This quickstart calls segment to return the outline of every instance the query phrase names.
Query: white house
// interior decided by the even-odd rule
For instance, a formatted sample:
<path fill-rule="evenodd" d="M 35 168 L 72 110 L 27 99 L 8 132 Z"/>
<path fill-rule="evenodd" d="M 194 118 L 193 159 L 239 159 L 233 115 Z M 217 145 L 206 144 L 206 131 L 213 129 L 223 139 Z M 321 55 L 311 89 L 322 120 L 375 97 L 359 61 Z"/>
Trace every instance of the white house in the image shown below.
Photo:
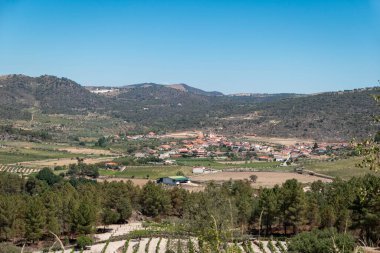
<path fill-rule="evenodd" d="M 205 172 L 206 168 L 204 167 L 195 167 L 192 169 L 192 173 L 195 174 L 203 174 Z"/>

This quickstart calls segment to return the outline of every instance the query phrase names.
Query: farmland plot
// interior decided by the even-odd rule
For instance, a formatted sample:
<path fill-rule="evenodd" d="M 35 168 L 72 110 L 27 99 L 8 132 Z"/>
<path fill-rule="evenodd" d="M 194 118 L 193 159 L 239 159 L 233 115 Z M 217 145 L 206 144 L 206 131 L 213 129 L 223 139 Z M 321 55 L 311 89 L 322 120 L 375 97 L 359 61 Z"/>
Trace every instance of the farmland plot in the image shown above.
<path fill-rule="evenodd" d="M 203 182 L 214 181 L 221 182 L 231 180 L 229 179 L 236 180 L 250 180 L 251 175 L 257 175 L 257 181 L 251 184 L 255 187 L 272 187 L 277 184 L 281 184 L 290 179 L 295 179 L 302 183 L 309 183 L 320 180 L 323 182 L 330 182 L 333 180 L 310 175 L 302 174 L 287 172 L 217 172 L 219 173 L 214 173 L 198 175 L 189 177 L 191 180 L 197 182 Z"/>

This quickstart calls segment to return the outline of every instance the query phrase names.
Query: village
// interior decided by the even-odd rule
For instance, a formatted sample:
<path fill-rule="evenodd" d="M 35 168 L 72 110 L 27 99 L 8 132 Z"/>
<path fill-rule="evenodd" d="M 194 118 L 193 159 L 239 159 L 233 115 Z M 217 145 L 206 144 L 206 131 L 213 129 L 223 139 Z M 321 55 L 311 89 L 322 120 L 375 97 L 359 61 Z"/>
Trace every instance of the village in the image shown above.
<path fill-rule="evenodd" d="M 308 141 L 299 142 L 288 145 L 263 141 L 256 141 L 245 138 L 229 138 L 223 135 L 219 135 L 211 133 L 206 134 L 200 131 L 189 132 L 173 134 L 159 135 L 151 132 L 146 135 L 140 135 L 126 136 L 126 140 L 143 141 L 149 139 L 157 139 L 159 144 L 155 148 L 147 147 L 132 154 L 135 158 L 143 158 L 154 157 L 158 158 L 156 162 L 150 162 L 150 164 L 163 165 L 172 165 L 176 163 L 176 159 L 183 158 L 212 158 L 218 161 L 223 161 L 237 164 L 255 161 L 272 162 L 280 162 L 282 166 L 287 166 L 300 159 L 314 159 L 321 160 L 334 158 L 351 149 L 350 144 L 345 142 L 335 143 Z M 112 136 L 113 143 L 121 140 L 119 136 Z"/>
<path fill-rule="evenodd" d="M 262 186 L 266 187 L 273 186 L 277 183 L 281 183 L 283 178 L 287 176 L 284 172 L 296 172 L 290 176 L 306 183 L 323 178 L 332 179 L 328 176 L 317 175 L 321 177 L 304 178 L 296 173 L 303 174 L 302 164 L 311 161 L 333 161 L 349 154 L 352 150 L 348 143 L 331 143 L 306 140 L 295 141 L 286 143 L 266 141 L 262 139 L 256 139 L 252 136 L 238 138 L 197 131 L 158 135 L 152 132 L 145 135 L 127 135 L 122 138 L 118 136 L 106 137 L 115 145 L 122 142 L 133 143 L 151 143 L 143 146 L 123 158 L 135 161 L 133 165 L 123 163 L 123 159 L 117 159 L 104 163 L 105 170 L 117 171 L 111 178 L 124 177 L 128 174 L 132 176 L 128 179 L 141 181 L 141 179 L 150 180 L 155 179 L 157 183 L 169 185 L 188 185 L 194 182 L 200 183 L 212 181 L 218 181 L 222 182 L 230 179 L 237 180 L 246 179 L 255 182 L 249 177 L 260 172 L 260 179 L 256 186 Z M 160 173 L 157 178 L 149 177 L 151 169 L 165 170 L 165 167 L 173 168 L 172 173 L 168 172 L 163 177 Z M 132 167 L 137 171 L 143 171 L 148 165 L 147 176 L 141 177 L 142 173 L 137 173 L 135 177 L 130 172 Z M 186 172 L 173 169 L 181 166 L 186 166 L 192 169 Z M 315 172 L 305 171 L 310 175 L 316 176 Z M 282 179 L 273 180 L 277 174 Z M 103 176 L 106 181 L 111 176 Z M 271 173 L 267 175 L 263 173 Z"/>

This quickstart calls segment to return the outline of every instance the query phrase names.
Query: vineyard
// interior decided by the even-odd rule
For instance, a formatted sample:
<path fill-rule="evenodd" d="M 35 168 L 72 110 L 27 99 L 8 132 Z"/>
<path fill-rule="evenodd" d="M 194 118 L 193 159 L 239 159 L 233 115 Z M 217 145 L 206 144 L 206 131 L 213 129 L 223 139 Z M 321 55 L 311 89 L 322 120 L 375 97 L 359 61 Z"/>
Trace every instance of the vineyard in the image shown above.
<path fill-rule="evenodd" d="M 41 169 L 25 168 L 14 166 L 4 165 L 0 165 L 0 172 L 17 173 L 17 174 L 28 175 L 32 173 L 36 173 Z"/>
<path fill-rule="evenodd" d="M 191 239 L 179 239 L 159 237 L 155 237 L 151 238 L 130 239 L 119 241 L 102 243 L 91 246 L 89 249 L 82 251 L 85 253 L 115 253 L 113 252 L 122 253 L 148 253 L 152 252 L 159 253 L 173 252 L 178 253 L 186 253 L 199 252 L 199 246 L 197 240 L 193 238 Z M 286 243 L 281 241 L 261 241 L 255 240 L 249 241 L 250 240 L 237 243 L 231 243 L 224 246 L 230 250 L 227 252 L 256 253 L 272 253 L 277 252 L 279 253 L 286 252 Z M 65 250 L 65 253 L 74 252 L 78 252 L 80 251 Z"/>

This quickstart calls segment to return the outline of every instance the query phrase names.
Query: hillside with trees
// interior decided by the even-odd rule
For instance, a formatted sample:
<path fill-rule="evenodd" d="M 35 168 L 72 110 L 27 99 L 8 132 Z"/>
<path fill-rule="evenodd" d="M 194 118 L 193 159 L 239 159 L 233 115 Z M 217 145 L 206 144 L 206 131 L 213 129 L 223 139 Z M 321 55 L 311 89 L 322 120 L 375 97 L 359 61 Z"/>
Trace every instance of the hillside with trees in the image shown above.
<path fill-rule="evenodd" d="M 379 126 L 371 122 L 371 116 L 379 114 L 380 110 L 370 95 L 379 94 L 379 88 L 360 89 L 351 91 L 322 93 L 314 95 L 284 94 L 265 94 L 223 95 L 217 92 L 207 92 L 183 84 L 171 85 L 164 85 L 149 83 L 116 88 L 118 92 L 108 95 L 97 94 L 92 92 L 94 87 L 86 88 L 66 78 L 59 78 L 52 76 L 29 77 L 22 75 L 9 75 L 0 77 L 0 116 L 4 119 L 13 120 L 17 119 L 30 120 L 34 111 L 47 115 L 51 114 L 86 115 L 90 113 L 109 116 L 120 119 L 135 126 L 137 131 L 145 131 L 155 129 L 162 131 L 184 130 L 191 129 L 204 129 L 233 134 L 254 134 L 268 136 L 313 138 L 320 140 L 349 140 L 353 138 L 364 138 L 370 133 L 375 133 Z"/>
<path fill-rule="evenodd" d="M 78 84 L 66 78 L 59 78 L 47 75 L 34 78 L 23 75 L 9 75 L 0 77 L 0 90 L 1 116 L 5 118 L 14 118 L 27 119 L 31 117 L 31 113 L 29 109 L 38 109 L 47 114 L 81 114 L 93 111 L 101 111 L 104 107 L 106 103 L 106 99 L 93 94 Z M 11 113 L 7 111 L 7 107 L 17 111 Z"/>
<path fill-rule="evenodd" d="M 355 138 L 367 138 L 369 133 L 374 134 L 378 129 L 378 124 L 374 122 L 373 117 L 379 114 L 380 110 L 376 102 L 371 96 L 380 94 L 380 89 L 376 88 L 367 89 L 339 92 L 330 92 L 307 96 L 294 98 L 290 98 L 264 103 L 255 104 L 252 109 L 256 113 L 254 118 L 248 119 L 238 119 L 218 121 L 218 126 L 223 127 L 224 130 L 234 134 L 250 132 L 257 135 L 272 136 L 295 137 L 314 138 L 320 140 L 329 140 L 334 139 L 339 140 L 345 140 Z"/>
<path fill-rule="evenodd" d="M 68 180 L 56 175 L 48 169 L 43 169 L 34 177 L 26 179 L 16 175 L 0 173 L 0 242 L 10 242 L 32 246 L 42 240 L 47 242 L 53 239 L 50 231 L 58 235 L 63 241 L 68 243 L 93 234 L 97 226 L 105 226 L 116 223 L 121 224 L 127 222 L 133 213 L 141 213 L 146 219 L 162 222 L 176 221 L 177 226 L 165 231 L 163 225 L 161 230 L 157 232 L 145 230 L 144 235 L 154 237 L 166 231 L 167 236 L 174 238 L 194 236 L 198 238 L 201 252 L 220 252 L 226 243 L 236 240 L 244 241 L 247 235 L 276 236 L 288 237 L 298 235 L 288 240 L 290 252 L 315 252 L 312 248 L 325 247 L 330 248 L 337 247 L 344 252 L 352 252 L 356 241 L 371 242 L 375 245 L 379 244 L 380 229 L 380 177 L 371 175 L 346 181 L 336 180 L 332 183 L 326 184 L 319 181 L 312 183 L 309 191 L 305 192 L 302 185 L 294 179 L 269 189 L 253 189 L 248 181 L 230 181 L 220 185 L 211 182 L 202 192 L 190 192 L 180 188 L 166 188 L 151 182 L 141 187 L 129 182 L 98 183 L 79 176 L 73 176 Z M 310 251 L 300 251 L 306 241 Z M 337 238 L 336 246 L 330 239 L 332 235 Z M 305 234 L 304 231 L 314 231 Z M 318 233 L 312 229 L 319 229 Z M 324 240 L 324 244 L 317 243 Z M 345 241 L 340 241 L 341 236 Z"/>

